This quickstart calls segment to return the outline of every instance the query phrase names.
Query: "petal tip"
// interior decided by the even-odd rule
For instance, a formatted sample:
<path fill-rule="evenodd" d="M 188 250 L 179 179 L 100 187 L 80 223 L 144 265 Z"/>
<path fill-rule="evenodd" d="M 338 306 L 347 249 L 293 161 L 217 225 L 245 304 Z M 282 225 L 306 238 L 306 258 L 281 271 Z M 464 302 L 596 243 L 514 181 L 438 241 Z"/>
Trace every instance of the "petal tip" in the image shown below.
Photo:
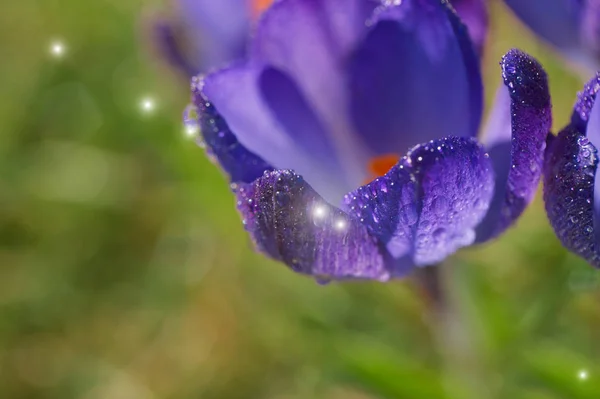
<path fill-rule="evenodd" d="M 508 51 L 502 58 L 500 63 L 502 70 L 502 77 L 505 85 L 509 88 L 511 97 L 516 97 L 523 101 L 527 102 L 534 106 L 542 108 L 550 105 L 550 96 L 547 75 L 541 64 L 532 56 L 516 48 Z"/>
<path fill-rule="evenodd" d="M 572 124 L 583 133 L 586 129 L 587 123 L 591 114 L 592 109 L 595 103 L 597 94 L 600 90 L 600 71 L 585 84 L 583 90 L 578 93 L 571 120 Z"/>

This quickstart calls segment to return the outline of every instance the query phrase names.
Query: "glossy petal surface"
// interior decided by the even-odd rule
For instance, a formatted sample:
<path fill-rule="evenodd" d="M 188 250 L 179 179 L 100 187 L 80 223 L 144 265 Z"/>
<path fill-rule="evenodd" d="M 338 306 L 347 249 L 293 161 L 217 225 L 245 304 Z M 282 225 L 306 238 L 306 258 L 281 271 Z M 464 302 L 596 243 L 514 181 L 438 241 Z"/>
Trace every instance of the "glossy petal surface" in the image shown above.
<path fill-rule="evenodd" d="M 462 136 L 475 136 L 478 130 L 482 111 L 482 85 L 479 68 L 479 61 L 475 54 L 466 29 L 444 1 L 406 0 L 396 5 L 385 6 L 376 14 L 371 30 L 349 60 L 348 80 L 351 92 L 351 114 L 356 127 L 364 142 L 375 153 L 393 153 L 403 154 L 417 144 L 434 139 L 441 139 L 447 135 Z"/>
<path fill-rule="evenodd" d="M 475 237 L 474 229 L 486 213 L 492 197 L 494 176 L 490 161 L 484 150 L 474 139 L 451 137 L 417 146 L 386 175 L 346 196 L 345 202 L 350 212 L 366 224 L 370 232 L 385 242 L 392 255 L 399 257 L 409 253 L 417 265 L 430 265 L 439 262 L 460 248 L 472 244 Z"/>
<path fill-rule="evenodd" d="M 293 79 L 336 144 L 339 156 L 345 168 L 353 178 L 351 186 L 356 187 L 367 177 L 363 169 L 368 160 L 368 155 L 362 145 L 358 142 L 348 117 L 348 88 L 344 76 L 344 60 L 364 35 L 366 31 L 366 22 L 378 5 L 378 1 L 352 0 L 286 0 L 274 3 L 272 7 L 264 13 L 258 24 L 255 36 L 252 41 L 250 57 L 253 61 L 273 66 Z M 296 170 L 308 179 L 306 173 Z"/>
<path fill-rule="evenodd" d="M 551 140 L 547 151 L 544 169 L 544 197 L 546 209 L 549 219 L 558 237 L 566 248 L 583 257 L 595 267 L 600 267 L 600 249 L 594 233 L 594 207 L 593 203 L 594 191 L 594 181 L 598 163 L 597 151 L 590 141 L 573 126 L 568 126 L 555 138 Z"/>
<path fill-rule="evenodd" d="M 600 102 L 597 102 L 597 94 L 600 89 L 600 73 L 596 73 L 596 75 L 585 85 L 583 90 L 578 95 L 578 99 L 575 105 L 572 117 L 572 123 L 577 129 L 581 133 L 587 137 L 587 138 L 595 148 L 600 148 Z M 600 242 L 600 174 L 596 174 L 594 184 L 594 205 L 593 224 L 596 240 L 596 242 Z"/>
<path fill-rule="evenodd" d="M 391 277 L 390 260 L 384 248 L 368 231 L 360 222 L 324 201 L 300 176 L 290 171 L 279 170 L 267 173 L 253 183 L 241 186 L 237 192 L 238 208 L 243 218 L 245 226 L 252 237 L 258 250 L 277 260 L 281 261 L 297 272 L 315 277 L 320 281 L 346 279 L 374 279 L 384 281 Z"/>
<path fill-rule="evenodd" d="M 258 156 L 277 169 L 292 169 L 300 173 L 326 200 L 337 204 L 351 187 L 338 162 L 337 156 L 319 119 L 307 102 L 295 83 L 285 74 L 273 68 L 251 65 L 242 65 L 219 71 L 205 78 L 202 93 L 219 111 L 241 144 Z"/>
<path fill-rule="evenodd" d="M 483 141 L 492 159 L 496 176 L 494 199 L 484 220 L 477 229 L 477 242 L 484 242 L 498 235 L 511 225 L 521 214 L 534 197 L 542 172 L 543 160 L 546 138 L 552 123 L 551 105 L 546 73 L 536 60 L 518 50 L 511 50 L 503 58 L 501 63 L 503 79 L 506 89 L 498 94 Z"/>

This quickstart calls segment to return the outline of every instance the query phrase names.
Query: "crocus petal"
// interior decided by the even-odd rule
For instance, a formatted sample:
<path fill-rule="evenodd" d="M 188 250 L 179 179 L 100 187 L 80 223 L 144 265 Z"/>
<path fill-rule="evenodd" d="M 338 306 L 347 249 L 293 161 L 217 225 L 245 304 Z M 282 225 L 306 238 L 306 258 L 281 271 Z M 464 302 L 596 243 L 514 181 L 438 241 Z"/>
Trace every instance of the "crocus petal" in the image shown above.
<path fill-rule="evenodd" d="M 376 153 L 391 153 L 403 154 L 415 145 L 429 140 L 442 138 L 449 134 L 456 136 L 475 136 L 478 130 L 482 111 L 482 86 L 479 64 L 466 29 L 446 2 L 439 0 L 405 0 L 397 5 L 386 6 L 377 12 L 370 32 L 349 60 L 348 80 L 351 90 L 351 113 L 358 131 L 368 146 Z"/>
<path fill-rule="evenodd" d="M 408 157 L 403 157 L 388 173 L 346 195 L 344 199 L 344 204 L 349 213 L 354 216 L 367 226 L 371 234 L 377 237 L 386 244 L 389 251 L 396 259 L 408 255 L 412 257 L 414 237 L 414 228 L 418 220 L 418 204 L 417 193 L 418 187 L 413 175 L 411 165 Z"/>
<path fill-rule="evenodd" d="M 479 54 L 483 53 L 483 48 L 487 37 L 488 23 L 488 16 L 486 0 L 451 0 L 451 4 L 455 9 L 462 20 L 468 28 L 470 36 Z"/>
<path fill-rule="evenodd" d="M 578 53 L 582 51 L 581 40 L 580 35 L 581 0 L 505 0 L 505 2 L 513 11 L 531 30 L 551 44 L 573 57 L 581 57 Z"/>
<path fill-rule="evenodd" d="M 512 224 L 521 214 L 534 197 L 541 176 L 546 138 L 550 130 L 552 122 L 551 105 L 546 73 L 538 62 L 528 55 L 518 50 L 511 50 L 503 58 L 501 64 L 503 80 L 506 88 L 500 90 L 485 133 L 483 141 L 492 159 L 496 176 L 494 199 L 484 220 L 477 229 L 477 242 L 484 242 L 498 235 Z"/>
<path fill-rule="evenodd" d="M 573 126 L 569 125 L 555 138 L 551 139 L 546 155 L 544 170 L 544 195 L 545 205 L 549 220 L 559 238 L 565 247 L 584 258 L 596 267 L 600 267 L 600 249 L 594 233 L 594 181 L 598 163 L 598 157 L 597 150 L 589 140 Z"/>
<path fill-rule="evenodd" d="M 241 144 L 250 151 L 278 169 L 293 169 L 299 173 L 327 200 L 337 204 L 351 187 L 340 167 L 335 153 L 329 144 L 328 137 L 320 122 L 293 81 L 283 73 L 271 67 L 266 68 L 256 65 L 241 65 L 222 70 L 206 77 L 202 88 L 203 96 L 217 108 Z"/>
<path fill-rule="evenodd" d="M 271 65 L 290 76 L 298 85 L 306 100 L 313 108 L 334 141 L 345 169 L 352 178 L 351 186 L 356 187 L 367 178 L 364 168 L 368 161 L 369 156 L 359 143 L 347 116 L 348 91 L 343 71 L 343 61 L 365 33 L 365 23 L 377 6 L 378 1 L 352 0 L 286 0 L 274 3 L 263 15 L 259 22 L 251 45 L 250 56 L 253 61 Z M 308 179 L 306 174 L 296 171 Z"/>
<path fill-rule="evenodd" d="M 472 244 L 475 237 L 474 229 L 485 215 L 492 197 L 494 176 L 490 160 L 481 146 L 472 138 L 450 137 L 417 146 L 384 176 L 346 196 L 345 203 L 350 212 L 367 226 L 372 234 L 385 243 L 391 254 L 397 257 L 410 252 L 415 264 L 424 266 L 439 262 L 460 248 Z"/>
<path fill-rule="evenodd" d="M 598 92 L 600 91 L 600 71 L 584 86 L 583 92 L 578 93 L 578 99 L 575 105 L 573 114 L 571 119 L 573 124 L 580 133 L 584 134 L 595 148 L 600 148 L 600 102 L 596 101 Z M 596 240 L 596 242 L 600 242 L 600 174 L 596 174 L 594 182 L 594 198 L 593 196 L 594 205 L 593 224 Z"/>
<path fill-rule="evenodd" d="M 594 107 L 597 93 L 600 91 L 600 71 L 589 81 L 585 84 L 583 90 L 577 94 L 577 99 L 571 119 L 571 124 L 584 135 L 587 129 L 587 125 Z"/>
<path fill-rule="evenodd" d="M 192 129 L 199 127 L 202 137 L 200 144 L 205 145 L 209 155 L 215 159 L 229 176 L 232 183 L 250 183 L 263 175 L 265 171 L 274 169 L 262 159 L 241 145 L 225 121 L 212 104 L 205 98 L 200 90 L 194 90 L 194 106 L 188 108 L 184 117 L 187 126 Z M 197 85 L 200 82 L 196 79 L 193 84 Z"/>
<path fill-rule="evenodd" d="M 237 191 L 238 207 L 246 228 L 255 243 L 258 250 L 275 259 L 283 262 L 296 272 L 313 276 L 319 280 L 362 279 L 388 280 L 392 274 L 390 268 L 391 262 L 383 246 L 370 234 L 365 226 L 342 211 L 330 205 L 310 187 L 302 177 L 291 171 L 279 170 L 268 173 L 251 184 L 241 185 Z"/>
<path fill-rule="evenodd" d="M 249 7 L 246 0 L 178 0 L 179 14 L 188 36 L 195 46 L 190 52 L 197 68 L 196 73 L 206 71 L 212 68 L 224 66 L 236 60 L 240 59 L 245 55 L 250 29 L 251 16 Z"/>

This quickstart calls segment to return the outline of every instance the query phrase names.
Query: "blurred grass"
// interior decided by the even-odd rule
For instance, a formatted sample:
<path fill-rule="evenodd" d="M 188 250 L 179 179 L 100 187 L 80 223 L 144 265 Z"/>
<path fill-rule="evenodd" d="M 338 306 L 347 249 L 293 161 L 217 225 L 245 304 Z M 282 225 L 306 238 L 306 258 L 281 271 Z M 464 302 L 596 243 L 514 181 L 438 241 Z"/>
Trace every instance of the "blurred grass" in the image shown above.
<path fill-rule="evenodd" d="M 539 197 L 516 227 L 499 240 L 479 248 L 462 251 L 444 270 L 459 314 L 450 329 L 434 328 L 417 291 L 406 280 L 387 284 L 365 283 L 319 286 L 254 253 L 242 229 L 224 178 L 183 133 L 179 118 L 188 98 L 187 83 L 151 57 L 142 18 L 155 3 L 139 1 L 20 0 L 0 5 L 0 88 L 0 398 L 148 399 L 153 398 L 323 398 L 334 399 L 401 398 L 511 398 L 544 399 L 600 397 L 600 342 L 600 277 L 582 261 L 564 252 L 547 224 Z M 511 47 L 519 47 L 537 56 L 550 74 L 556 129 L 565 124 L 581 80 L 494 2 L 491 41 L 485 57 L 488 105 L 499 82 L 499 57 Z M 48 47 L 53 39 L 63 39 L 67 50 L 62 59 L 51 58 Z M 144 115 L 139 102 L 147 95 L 155 99 L 156 111 Z M 577 378 L 581 369 L 589 372 L 587 381 Z"/>

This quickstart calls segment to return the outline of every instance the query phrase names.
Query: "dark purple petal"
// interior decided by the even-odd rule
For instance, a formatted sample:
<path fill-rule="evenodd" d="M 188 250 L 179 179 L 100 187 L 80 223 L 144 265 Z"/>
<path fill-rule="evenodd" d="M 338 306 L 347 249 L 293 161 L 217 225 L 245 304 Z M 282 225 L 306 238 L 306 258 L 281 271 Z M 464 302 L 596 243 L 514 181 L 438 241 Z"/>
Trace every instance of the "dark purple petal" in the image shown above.
<path fill-rule="evenodd" d="M 596 73 L 596 76 L 589 81 L 584 87 L 584 90 L 578 94 L 578 99 L 576 103 L 572 117 L 572 122 L 579 132 L 585 135 L 595 148 L 600 148 L 600 102 L 596 102 L 597 94 L 600 89 L 600 73 Z M 600 174 L 596 174 L 594 185 L 594 204 L 593 225 L 596 238 L 596 242 L 600 242 Z"/>
<path fill-rule="evenodd" d="M 581 51 L 581 35 L 580 30 L 582 6 L 581 8 L 581 1 L 569 0 L 505 0 L 505 2 L 522 21 L 535 33 L 548 42 L 573 56 L 577 57 L 576 52 Z"/>
<path fill-rule="evenodd" d="M 469 35 L 480 55 L 483 51 L 483 48 L 487 37 L 488 25 L 488 13 L 486 0 L 451 0 L 451 3 L 464 23 L 468 27 Z"/>
<path fill-rule="evenodd" d="M 573 126 L 569 125 L 555 138 L 551 140 L 547 150 L 544 168 L 544 195 L 545 205 L 549 220 L 559 238 L 565 247 L 582 257 L 596 267 L 600 267 L 600 251 L 594 230 L 594 183 L 598 162 L 597 150 L 591 142 Z"/>
<path fill-rule="evenodd" d="M 439 0 L 405 0 L 396 5 L 390 5 L 381 8 L 372 22 L 373 26 L 365 39 L 350 58 L 348 66 L 348 81 L 351 91 L 351 113 L 358 131 L 373 152 L 403 154 L 415 145 L 433 139 L 439 139 L 448 135 L 461 136 L 476 136 L 479 127 L 482 110 L 482 86 L 478 58 L 468 37 L 467 30 L 446 2 Z"/>
<path fill-rule="evenodd" d="M 386 281 L 394 274 L 391 260 L 383 247 L 367 230 L 361 223 L 323 200 L 301 177 L 291 171 L 279 170 L 268 173 L 251 184 L 241 185 L 237 191 L 238 207 L 246 228 L 256 245 L 258 250 L 275 259 L 283 262 L 296 272 L 312 276 L 321 281 L 347 279 L 371 279 Z"/>
<path fill-rule="evenodd" d="M 259 84 L 263 99 L 281 126 L 297 145 L 313 157 L 323 162 L 335 160 L 335 150 L 331 143 L 328 134 L 295 83 L 284 73 L 273 67 L 266 67 L 262 72 L 259 78 Z M 339 169 L 339 165 L 326 165 L 329 167 L 333 166 Z"/>
<path fill-rule="evenodd" d="M 199 90 L 194 90 L 194 108 L 188 108 L 184 117 L 187 126 L 191 128 L 199 127 L 202 137 L 201 144 L 205 145 L 209 155 L 215 159 L 229 176 L 232 183 L 250 183 L 263 175 L 265 171 L 274 169 L 262 159 L 241 145 L 224 120 L 213 105 L 207 101 Z"/>
<path fill-rule="evenodd" d="M 592 109 L 587 125 L 586 134 L 587 138 L 596 149 L 600 147 L 600 102 L 597 102 Z M 593 226 L 595 234 L 595 242 L 600 243 L 600 174 L 595 174 L 594 187 L 594 193 L 593 204 L 594 208 L 593 219 Z"/>
<path fill-rule="evenodd" d="M 244 65 L 231 67 L 209 75 L 204 79 L 203 94 L 219 111 L 241 144 L 255 154 L 277 169 L 293 169 L 299 173 L 327 200 L 336 204 L 352 187 L 340 166 L 337 155 L 330 144 L 328 133 L 323 128 L 319 118 L 308 104 L 294 82 L 283 73 L 272 68 L 266 68 L 256 65 Z"/>
<path fill-rule="evenodd" d="M 484 242 L 498 235 L 511 225 L 521 214 L 534 197 L 541 175 L 546 138 L 550 130 L 552 122 L 551 105 L 546 73 L 538 62 L 528 55 L 518 50 L 511 50 L 503 58 L 501 64 L 503 80 L 506 88 L 499 93 L 486 130 L 483 141 L 491 156 L 496 178 L 494 199 L 485 218 L 477 230 L 477 242 Z"/>
<path fill-rule="evenodd" d="M 489 158 L 481 146 L 472 138 L 450 137 L 416 147 L 384 176 L 345 196 L 345 203 L 351 214 L 368 226 L 370 233 L 384 242 L 392 255 L 398 257 L 410 253 L 415 264 L 423 266 L 438 263 L 460 248 L 472 244 L 475 237 L 474 229 L 485 215 L 492 197 L 494 180 L 493 172 Z"/>

